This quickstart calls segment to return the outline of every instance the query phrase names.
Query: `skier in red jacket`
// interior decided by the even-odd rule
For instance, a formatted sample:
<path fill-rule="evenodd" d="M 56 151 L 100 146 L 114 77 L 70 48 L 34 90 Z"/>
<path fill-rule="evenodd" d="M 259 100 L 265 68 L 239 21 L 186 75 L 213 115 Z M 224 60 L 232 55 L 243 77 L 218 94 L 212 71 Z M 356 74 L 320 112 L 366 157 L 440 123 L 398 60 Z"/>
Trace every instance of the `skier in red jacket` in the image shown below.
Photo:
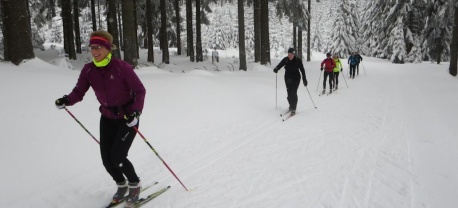
<path fill-rule="evenodd" d="M 332 93 L 333 85 L 332 87 L 333 81 L 333 69 L 335 68 L 336 64 L 332 58 L 331 55 L 331 53 L 328 53 L 326 54 L 327 58 L 322 61 L 321 65 L 320 70 L 323 71 L 323 65 L 325 70 L 324 72 L 323 89 L 322 94 L 326 93 L 325 92 L 326 86 L 326 82 L 328 75 L 329 77 L 329 85 L 330 89 L 329 93 Z"/>

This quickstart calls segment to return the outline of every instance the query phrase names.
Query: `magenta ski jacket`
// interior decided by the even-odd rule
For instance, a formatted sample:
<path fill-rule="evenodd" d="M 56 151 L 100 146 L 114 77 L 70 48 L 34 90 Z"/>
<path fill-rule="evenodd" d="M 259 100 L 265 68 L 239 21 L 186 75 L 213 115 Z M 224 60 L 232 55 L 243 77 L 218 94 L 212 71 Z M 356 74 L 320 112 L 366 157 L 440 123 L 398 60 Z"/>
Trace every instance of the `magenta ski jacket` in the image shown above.
<path fill-rule="evenodd" d="M 131 65 L 126 62 L 113 57 L 108 65 L 104 67 L 96 67 L 93 62 L 87 63 L 82 69 L 76 85 L 68 96 L 69 100 L 69 106 L 81 101 L 90 86 L 94 90 L 96 97 L 100 104 L 99 110 L 103 116 L 113 119 L 122 119 L 125 115 L 129 115 L 135 111 L 141 112 L 143 108 L 146 91 L 144 86 L 134 71 Z"/>

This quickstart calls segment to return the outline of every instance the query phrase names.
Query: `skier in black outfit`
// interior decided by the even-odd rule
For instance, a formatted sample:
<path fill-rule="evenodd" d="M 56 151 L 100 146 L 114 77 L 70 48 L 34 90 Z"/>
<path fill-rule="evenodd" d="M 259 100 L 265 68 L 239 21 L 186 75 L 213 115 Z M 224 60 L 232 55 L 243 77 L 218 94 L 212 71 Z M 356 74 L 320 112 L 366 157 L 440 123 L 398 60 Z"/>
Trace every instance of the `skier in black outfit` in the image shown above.
<path fill-rule="evenodd" d="M 358 77 L 359 75 L 359 65 L 362 61 L 363 59 L 361 55 L 357 52 L 356 51 L 354 56 L 357 58 L 357 65 L 356 63 L 357 72 Z"/>
<path fill-rule="evenodd" d="M 282 59 L 280 62 L 273 70 L 276 74 L 283 66 L 285 69 L 285 75 L 284 77 L 288 95 L 287 99 L 289 103 L 289 109 L 294 116 L 296 110 L 298 99 L 297 92 L 300 82 L 301 76 L 305 87 L 307 84 L 306 75 L 301 58 L 295 57 L 295 52 L 294 48 L 288 48 L 288 56 Z"/>

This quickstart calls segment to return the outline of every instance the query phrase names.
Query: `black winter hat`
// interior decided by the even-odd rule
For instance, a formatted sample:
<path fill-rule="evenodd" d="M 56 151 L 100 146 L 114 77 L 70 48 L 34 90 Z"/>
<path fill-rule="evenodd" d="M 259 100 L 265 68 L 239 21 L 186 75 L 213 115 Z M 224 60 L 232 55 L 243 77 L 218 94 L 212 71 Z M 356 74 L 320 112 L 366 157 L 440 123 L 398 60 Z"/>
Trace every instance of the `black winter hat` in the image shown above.
<path fill-rule="evenodd" d="M 294 54 L 295 51 L 294 48 L 289 48 L 288 51 L 288 53 L 290 53 Z"/>
<path fill-rule="evenodd" d="M 331 53 L 328 52 L 326 55 L 327 56 L 331 56 Z"/>

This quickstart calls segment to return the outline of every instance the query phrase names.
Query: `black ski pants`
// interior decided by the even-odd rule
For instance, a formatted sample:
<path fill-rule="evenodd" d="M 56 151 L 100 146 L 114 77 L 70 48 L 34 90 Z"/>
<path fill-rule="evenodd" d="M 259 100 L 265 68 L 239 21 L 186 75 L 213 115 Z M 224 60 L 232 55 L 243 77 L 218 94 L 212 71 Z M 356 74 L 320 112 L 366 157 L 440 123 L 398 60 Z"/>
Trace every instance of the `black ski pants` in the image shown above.
<path fill-rule="evenodd" d="M 107 171 L 117 183 L 124 182 L 125 180 L 124 174 L 126 176 L 129 182 L 139 182 L 139 179 L 131 162 L 127 158 L 128 152 L 136 135 L 135 129 L 127 126 L 125 119 L 110 119 L 104 116 L 101 116 L 100 123 L 100 148 L 101 156 L 103 164 Z M 137 126 L 138 129 L 138 123 Z"/>
<path fill-rule="evenodd" d="M 356 65 L 350 65 L 350 78 L 354 78 L 356 74 L 355 75 Z"/>
<path fill-rule="evenodd" d="M 339 80 L 338 82 L 339 72 L 335 72 L 333 73 L 334 81 L 334 87 L 337 86 L 338 86 Z"/>
<path fill-rule="evenodd" d="M 300 83 L 300 77 L 299 79 L 295 78 L 285 77 L 285 82 L 287 90 L 288 97 L 287 98 L 289 105 L 289 109 L 296 110 L 297 105 L 298 101 L 297 91 Z"/>
<path fill-rule="evenodd" d="M 335 72 L 330 71 L 332 72 L 329 72 L 325 71 L 324 73 L 323 86 L 323 90 L 327 89 L 326 88 L 326 81 L 329 75 L 329 81 L 330 89 L 332 89 L 333 77 L 333 73 Z"/>

